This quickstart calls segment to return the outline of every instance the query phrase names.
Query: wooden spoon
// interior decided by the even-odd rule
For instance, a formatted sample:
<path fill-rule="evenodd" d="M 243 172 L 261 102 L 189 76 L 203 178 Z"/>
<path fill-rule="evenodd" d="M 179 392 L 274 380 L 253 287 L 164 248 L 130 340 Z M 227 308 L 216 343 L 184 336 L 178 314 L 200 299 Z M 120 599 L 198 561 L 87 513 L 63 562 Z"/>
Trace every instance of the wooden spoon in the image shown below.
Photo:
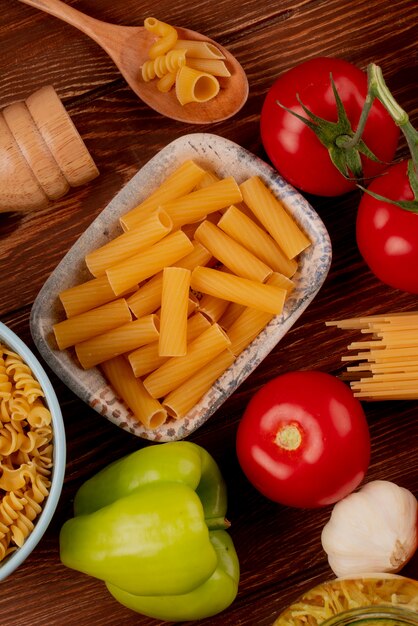
<path fill-rule="evenodd" d="M 232 54 L 212 40 L 192 30 L 176 27 L 180 39 L 207 41 L 215 45 L 225 56 L 227 65 L 232 77 L 226 79 L 217 97 L 205 103 L 192 103 L 182 106 L 177 100 L 173 89 L 168 93 L 158 92 L 155 82 L 146 82 L 142 80 L 140 68 L 147 59 L 150 46 L 155 42 L 156 38 L 143 27 L 130 27 L 107 23 L 88 16 L 59 0 L 18 0 L 48 13 L 76 27 L 90 37 L 108 53 L 134 92 L 149 106 L 163 115 L 182 122 L 202 124 L 217 122 L 233 116 L 245 103 L 248 96 L 248 82 L 244 70 Z"/>

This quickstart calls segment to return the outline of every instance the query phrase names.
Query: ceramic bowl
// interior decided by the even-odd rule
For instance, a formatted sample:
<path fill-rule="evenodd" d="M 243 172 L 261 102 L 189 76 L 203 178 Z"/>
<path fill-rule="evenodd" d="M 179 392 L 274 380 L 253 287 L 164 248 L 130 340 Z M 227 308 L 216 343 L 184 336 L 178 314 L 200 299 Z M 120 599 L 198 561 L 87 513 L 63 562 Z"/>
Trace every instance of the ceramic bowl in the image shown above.
<path fill-rule="evenodd" d="M 34 522 L 35 526 L 28 536 L 23 545 L 0 562 L 0 581 L 6 578 L 24 562 L 34 549 L 43 536 L 49 525 L 56 509 L 61 493 L 64 480 L 66 460 L 66 444 L 65 433 L 61 410 L 55 392 L 43 367 L 33 353 L 19 337 L 5 325 L 0 322 L 0 342 L 18 354 L 29 367 L 33 375 L 39 382 L 45 395 L 44 400 L 52 415 L 53 443 L 53 464 L 49 494 L 42 505 L 42 512 Z"/>
<path fill-rule="evenodd" d="M 307 201 L 267 164 L 235 143 L 213 134 L 196 133 L 181 137 L 168 145 L 145 165 L 116 196 L 95 220 L 67 254 L 43 286 L 33 306 L 31 316 L 31 329 L 34 340 L 44 359 L 62 380 L 82 399 L 109 420 L 132 434 L 154 441 L 182 440 L 204 423 L 253 371 L 293 325 L 318 292 L 328 272 L 331 260 L 331 243 L 324 224 Z M 240 183 L 250 176 L 259 175 L 282 202 L 311 239 L 312 245 L 299 256 L 299 270 L 293 278 L 297 286 L 287 299 L 283 313 L 272 320 L 246 350 L 242 352 L 233 364 L 215 383 L 210 390 L 184 418 L 167 422 L 155 430 L 146 429 L 133 418 L 130 412 L 117 397 L 96 368 L 84 371 L 77 364 L 69 351 L 58 352 L 52 334 L 52 325 L 65 317 L 58 298 L 59 292 L 91 278 L 86 268 L 84 260 L 86 254 L 121 233 L 118 218 L 143 200 L 175 169 L 187 159 L 192 159 L 222 177 L 232 176 Z"/>

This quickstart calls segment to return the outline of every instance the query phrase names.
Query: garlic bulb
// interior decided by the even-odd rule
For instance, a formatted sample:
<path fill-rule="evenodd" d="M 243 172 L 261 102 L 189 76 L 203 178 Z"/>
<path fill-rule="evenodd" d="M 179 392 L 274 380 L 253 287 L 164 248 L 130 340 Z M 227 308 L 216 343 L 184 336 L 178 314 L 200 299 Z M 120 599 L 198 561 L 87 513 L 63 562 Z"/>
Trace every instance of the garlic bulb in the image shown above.
<path fill-rule="evenodd" d="M 335 504 L 330 519 L 323 529 L 321 537 L 322 546 L 327 554 L 330 567 L 337 576 L 357 575 L 366 572 L 390 572 L 397 573 L 412 556 L 417 548 L 418 540 L 417 526 L 418 502 L 414 495 L 408 490 L 388 481 L 378 480 L 366 484 L 357 492 L 351 494 Z"/>

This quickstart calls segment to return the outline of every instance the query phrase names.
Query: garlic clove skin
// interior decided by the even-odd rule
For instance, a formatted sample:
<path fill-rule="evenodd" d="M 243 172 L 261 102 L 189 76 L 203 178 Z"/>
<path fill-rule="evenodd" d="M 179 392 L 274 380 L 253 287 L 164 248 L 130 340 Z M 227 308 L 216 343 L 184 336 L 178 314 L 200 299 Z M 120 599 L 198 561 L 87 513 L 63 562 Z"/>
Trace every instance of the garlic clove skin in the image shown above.
<path fill-rule="evenodd" d="M 418 519 L 418 502 L 414 495 L 408 490 L 389 481 L 377 480 L 366 484 L 357 492 L 351 494 L 334 505 L 330 519 L 323 529 L 321 537 L 322 546 L 327 554 L 330 567 L 337 576 L 357 575 L 363 571 L 397 573 L 415 553 L 418 543 L 417 523 Z"/>

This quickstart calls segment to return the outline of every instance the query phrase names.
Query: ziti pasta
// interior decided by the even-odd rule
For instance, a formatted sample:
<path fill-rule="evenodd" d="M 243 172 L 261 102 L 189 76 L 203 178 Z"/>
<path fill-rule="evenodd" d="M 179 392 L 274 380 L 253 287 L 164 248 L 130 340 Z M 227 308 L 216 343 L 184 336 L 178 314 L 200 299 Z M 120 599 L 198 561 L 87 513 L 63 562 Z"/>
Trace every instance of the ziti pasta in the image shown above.
<path fill-rule="evenodd" d="M 267 187 L 261 179 L 244 181 L 240 186 L 233 177 L 222 178 L 189 160 L 176 169 L 148 198 L 120 218 L 121 233 L 108 243 L 86 254 L 85 261 L 93 277 L 58 294 L 68 319 L 53 326 L 59 348 L 71 349 L 83 369 L 98 366 L 116 393 L 130 409 L 134 417 L 149 429 L 156 428 L 167 420 L 183 418 L 222 374 L 275 316 L 281 314 L 287 298 L 295 286 L 293 278 L 298 268 L 298 252 L 310 245 L 308 238 Z M 281 233 L 280 243 L 277 234 L 284 227 L 287 239 Z"/>

